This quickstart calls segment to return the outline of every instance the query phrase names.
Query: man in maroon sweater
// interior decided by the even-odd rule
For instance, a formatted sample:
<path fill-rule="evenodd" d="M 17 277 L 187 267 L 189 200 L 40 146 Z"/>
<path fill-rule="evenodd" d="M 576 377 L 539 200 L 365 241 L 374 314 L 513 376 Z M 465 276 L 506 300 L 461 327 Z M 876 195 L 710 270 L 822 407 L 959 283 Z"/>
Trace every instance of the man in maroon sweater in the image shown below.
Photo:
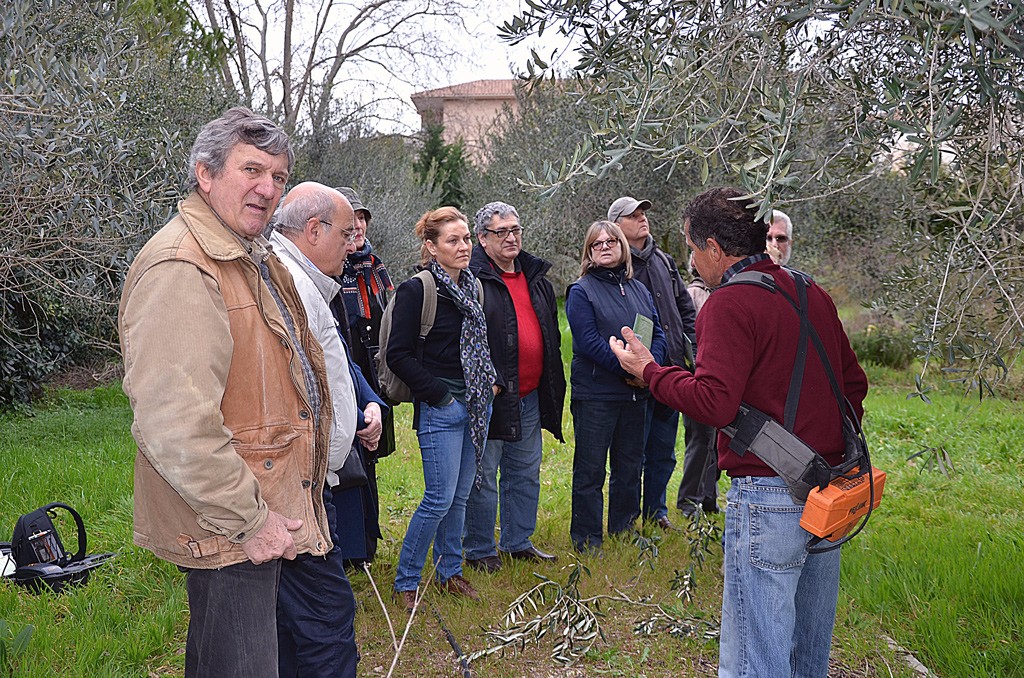
<path fill-rule="evenodd" d="M 811 536 L 799 526 L 802 507 L 794 502 L 781 478 L 751 451 L 740 455 L 729 448 L 729 437 L 718 433 L 718 466 L 732 478 L 726 513 L 725 568 L 719 677 L 826 676 L 839 582 L 840 550 L 808 556 L 807 543 Z M 655 398 L 702 422 L 720 429 L 735 420 L 741 400 L 783 423 L 786 399 L 798 344 L 800 317 L 780 293 L 740 283 L 713 292 L 697 318 L 696 331 L 700 350 L 693 375 L 677 367 L 660 367 L 627 327 L 622 329 L 628 348 L 613 337 L 610 342 L 624 369 L 648 382 Z M 700 276 L 714 289 L 744 269 L 772 275 L 779 289 L 796 298 L 794 280 L 765 254 L 766 224 L 754 220 L 755 206 L 734 188 L 713 188 L 696 197 L 686 208 L 684 231 Z M 840 410 L 817 352 L 808 351 L 793 432 L 834 465 L 842 461 L 844 449 Z M 840 388 L 860 418 L 868 384 L 828 294 L 813 282 L 807 289 L 809 319 L 822 340 Z"/>

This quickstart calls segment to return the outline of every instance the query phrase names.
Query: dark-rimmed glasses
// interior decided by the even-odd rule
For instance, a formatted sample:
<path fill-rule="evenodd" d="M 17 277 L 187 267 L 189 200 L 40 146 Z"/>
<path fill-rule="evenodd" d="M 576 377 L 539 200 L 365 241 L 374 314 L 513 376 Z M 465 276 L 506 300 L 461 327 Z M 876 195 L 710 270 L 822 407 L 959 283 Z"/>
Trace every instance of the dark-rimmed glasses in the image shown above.
<path fill-rule="evenodd" d="M 619 244 L 619 238 L 614 237 L 603 240 L 594 241 L 590 246 L 592 250 L 599 250 L 610 249 Z"/>
<path fill-rule="evenodd" d="M 495 235 L 499 240 L 503 240 L 507 238 L 509 234 L 513 234 L 518 237 L 523 231 L 522 225 L 510 228 L 504 228 L 496 229 L 484 228 L 485 232 Z"/>

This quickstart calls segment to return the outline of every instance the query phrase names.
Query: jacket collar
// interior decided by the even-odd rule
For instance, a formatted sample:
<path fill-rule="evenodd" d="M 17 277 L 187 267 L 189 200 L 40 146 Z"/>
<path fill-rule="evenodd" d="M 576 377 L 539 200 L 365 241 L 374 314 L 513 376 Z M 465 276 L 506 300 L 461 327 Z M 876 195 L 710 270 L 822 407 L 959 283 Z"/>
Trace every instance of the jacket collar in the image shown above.
<path fill-rule="evenodd" d="M 599 267 L 591 269 L 588 275 L 592 275 L 597 279 L 609 284 L 622 285 L 625 281 L 625 265 L 621 264 L 611 268 Z"/>
<path fill-rule="evenodd" d="M 289 259 L 297 265 L 311 280 L 326 302 L 330 302 L 340 291 L 341 285 L 333 278 L 320 271 L 301 251 L 293 242 L 276 230 L 271 236 L 270 243 L 281 257 Z"/>
<path fill-rule="evenodd" d="M 198 192 L 193 192 L 178 204 L 178 212 L 189 230 L 207 256 L 214 260 L 227 261 L 249 256 L 258 261 L 265 260 L 268 255 L 267 240 L 260 235 L 251 241 L 245 240 L 230 230 Z"/>
<path fill-rule="evenodd" d="M 515 267 L 517 271 L 521 271 L 526 277 L 528 281 L 532 281 L 535 277 L 545 274 L 551 268 L 552 264 L 521 249 L 515 260 Z M 501 275 L 500 269 L 487 255 L 482 246 L 475 246 L 471 255 L 470 269 L 479 277 L 487 279 L 500 279 Z"/>

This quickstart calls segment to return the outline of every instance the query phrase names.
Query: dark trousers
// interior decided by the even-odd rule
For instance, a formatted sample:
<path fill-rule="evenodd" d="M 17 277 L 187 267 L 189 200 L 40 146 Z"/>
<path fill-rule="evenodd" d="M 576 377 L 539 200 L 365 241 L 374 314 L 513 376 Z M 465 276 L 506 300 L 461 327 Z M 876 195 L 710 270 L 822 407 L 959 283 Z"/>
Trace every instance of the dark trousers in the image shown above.
<path fill-rule="evenodd" d="M 330 490 L 325 490 L 323 498 L 335 547 L 324 557 L 302 554 L 292 561 L 282 561 L 280 583 L 277 601 L 277 635 L 279 647 L 278 662 L 281 678 L 355 677 L 358 658 L 354 632 L 354 596 L 344 569 L 342 552 L 337 542 L 336 516 Z"/>
<path fill-rule="evenodd" d="M 366 485 L 339 491 L 334 491 L 332 501 L 336 515 L 340 517 L 337 524 L 338 544 L 342 545 L 345 564 L 346 568 L 352 567 L 361 568 L 362 562 L 371 562 L 376 554 L 378 540 L 381 536 L 378 512 L 378 493 L 376 473 L 376 458 L 370 453 L 364 450 L 360 444 L 352 448 L 359 451 L 368 480 Z"/>
<path fill-rule="evenodd" d="M 606 464 L 610 464 L 608 512 L 608 533 L 613 534 L 630 529 L 640 513 L 640 486 L 646 428 L 646 400 L 632 401 L 601 401 L 572 399 L 571 404 L 575 435 L 572 488 L 572 508 L 570 534 L 574 547 L 581 551 L 599 548 L 602 542 L 603 490 Z"/>
<path fill-rule="evenodd" d="M 275 615 L 280 559 L 259 565 L 247 561 L 219 569 L 185 569 L 190 615 L 186 646 L 185 678 L 278 678 L 278 642 Z"/>
<path fill-rule="evenodd" d="M 645 520 L 657 519 L 668 515 L 666 489 L 676 465 L 675 449 L 680 412 L 650 397 L 647 401 L 647 413 L 648 427 L 644 452 L 643 471 L 642 514 Z"/>
<path fill-rule="evenodd" d="M 717 464 L 717 432 L 714 427 L 699 423 L 684 414 L 685 438 L 685 454 L 683 468 L 683 475 L 677 495 L 677 506 L 685 515 L 691 515 L 695 510 L 693 504 L 701 505 L 705 512 L 717 511 L 717 482 L 719 475 Z"/>

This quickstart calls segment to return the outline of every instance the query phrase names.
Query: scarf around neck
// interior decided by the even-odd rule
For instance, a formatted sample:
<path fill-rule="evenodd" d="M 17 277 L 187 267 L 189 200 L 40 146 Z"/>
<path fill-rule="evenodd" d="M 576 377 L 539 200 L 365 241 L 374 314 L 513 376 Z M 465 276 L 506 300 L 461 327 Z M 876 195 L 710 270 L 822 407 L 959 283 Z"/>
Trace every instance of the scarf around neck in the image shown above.
<path fill-rule="evenodd" d="M 367 239 L 362 249 L 348 256 L 340 281 L 342 288 L 342 296 L 349 317 L 371 318 L 372 312 L 371 299 L 375 300 L 377 308 L 382 309 L 386 306 L 386 293 L 394 289 L 390 275 L 381 259 L 374 254 L 369 240 Z"/>
<path fill-rule="evenodd" d="M 476 481 L 478 487 L 481 482 L 481 461 L 489 426 L 488 407 L 493 395 L 492 387 L 496 381 L 496 372 L 491 360 L 487 339 L 485 315 L 477 296 L 477 282 L 475 277 L 468 269 L 462 270 L 457 284 L 436 260 L 432 260 L 429 267 L 436 279 L 450 294 L 462 317 L 460 341 L 460 357 L 466 384 L 467 409 L 470 421 L 470 431 L 476 458 Z"/>

